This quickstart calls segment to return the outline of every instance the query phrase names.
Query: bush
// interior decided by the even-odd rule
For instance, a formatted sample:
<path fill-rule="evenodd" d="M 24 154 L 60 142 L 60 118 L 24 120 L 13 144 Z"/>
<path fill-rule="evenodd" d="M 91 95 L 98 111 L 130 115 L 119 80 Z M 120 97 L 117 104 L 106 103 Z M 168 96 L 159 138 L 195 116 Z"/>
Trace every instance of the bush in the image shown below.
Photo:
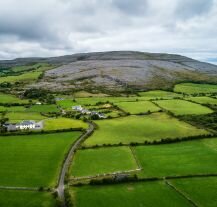
<path fill-rule="evenodd" d="M 44 186 L 43 188 L 42 186 L 38 188 L 38 191 L 44 191 Z"/>
<path fill-rule="evenodd" d="M 67 207 L 73 207 L 74 205 L 70 194 L 68 189 L 65 189 L 64 193 L 65 195 L 65 203 Z"/>

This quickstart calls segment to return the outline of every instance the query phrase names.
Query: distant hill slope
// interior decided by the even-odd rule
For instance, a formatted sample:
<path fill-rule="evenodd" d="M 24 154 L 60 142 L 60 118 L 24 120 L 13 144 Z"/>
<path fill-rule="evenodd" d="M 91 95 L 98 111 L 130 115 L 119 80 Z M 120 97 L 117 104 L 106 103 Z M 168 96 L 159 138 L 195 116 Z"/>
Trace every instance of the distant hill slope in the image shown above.
<path fill-rule="evenodd" d="M 185 81 L 196 81 L 217 82 L 217 66 L 207 63 L 201 62 L 182 56 L 178 55 L 154 53 L 147 53 L 127 51 L 119 51 L 117 52 L 111 52 L 89 53 L 71 55 L 59 57 L 45 58 L 31 58 L 17 59 L 10 61 L 0 61 L 0 66 L 10 66 L 27 64 L 33 62 L 47 62 L 57 65 L 56 69 L 49 70 L 45 73 L 43 78 L 36 84 L 30 86 L 33 87 L 41 87 L 48 88 L 52 90 L 65 90 L 74 88 L 78 89 L 99 90 L 115 90 L 119 91 L 128 90 L 129 88 L 140 89 L 146 89 L 171 88 L 175 83 Z"/>

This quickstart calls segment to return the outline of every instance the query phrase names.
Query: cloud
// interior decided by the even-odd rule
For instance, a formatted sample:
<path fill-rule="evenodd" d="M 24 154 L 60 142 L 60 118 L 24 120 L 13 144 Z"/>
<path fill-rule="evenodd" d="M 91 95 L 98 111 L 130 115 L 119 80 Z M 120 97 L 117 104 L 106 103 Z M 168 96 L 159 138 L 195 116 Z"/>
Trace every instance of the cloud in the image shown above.
<path fill-rule="evenodd" d="M 72 0 L 39 0 L 35 1 L 23 0 L 9 0 L 5 1 L 0 1 L 0 59 L 10 59 L 18 57 L 35 56 L 52 56 L 83 52 L 115 50 L 136 50 L 154 52 L 167 52 L 184 54 L 203 60 L 210 57 L 213 60 L 217 50 L 217 30 L 215 26 L 217 23 L 217 0 L 163 0 L 159 1 L 147 0 Z"/>
<path fill-rule="evenodd" d="M 141 15 L 145 13 L 148 7 L 148 2 L 145 0 L 133 0 L 135 1 L 129 0 L 116 0 L 112 1 L 114 7 L 118 8 L 120 11 L 128 15 Z"/>
<path fill-rule="evenodd" d="M 177 15 L 183 18 L 190 18 L 190 17 L 202 15 L 207 13 L 212 9 L 214 2 L 213 0 L 205 0 L 207 1 L 201 0 L 179 0 L 179 2 L 176 11 L 175 11 Z"/>

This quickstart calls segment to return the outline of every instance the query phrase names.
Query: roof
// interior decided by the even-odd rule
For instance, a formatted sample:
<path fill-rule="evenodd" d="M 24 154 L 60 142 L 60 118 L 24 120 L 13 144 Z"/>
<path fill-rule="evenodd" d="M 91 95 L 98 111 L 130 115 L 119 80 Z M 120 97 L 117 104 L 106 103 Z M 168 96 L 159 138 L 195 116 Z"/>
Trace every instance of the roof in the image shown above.
<path fill-rule="evenodd" d="M 23 121 L 19 124 L 22 125 L 32 125 L 36 123 L 35 121 L 27 120 Z"/>

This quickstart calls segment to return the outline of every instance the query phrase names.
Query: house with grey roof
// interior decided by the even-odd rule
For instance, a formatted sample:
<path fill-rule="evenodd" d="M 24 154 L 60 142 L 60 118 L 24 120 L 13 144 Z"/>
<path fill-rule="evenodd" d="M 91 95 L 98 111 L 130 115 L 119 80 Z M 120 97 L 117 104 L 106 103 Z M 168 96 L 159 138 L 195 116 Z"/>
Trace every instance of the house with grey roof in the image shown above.
<path fill-rule="evenodd" d="M 36 123 L 35 121 L 31 120 L 27 120 L 23 121 L 19 123 L 8 123 L 4 124 L 4 126 L 7 130 L 7 131 L 11 132 L 12 131 L 27 130 L 42 130 L 43 128 L 43 121 L 38 122 Z"/>
<path fill-rule="evenodd" d="M 35 129 L 36 123 L 35 121 L 23 121 L 19 124 L 18 123 L 16 127 L 18 127 L 16 128 L 21 130 L 30 129 Z"/>

